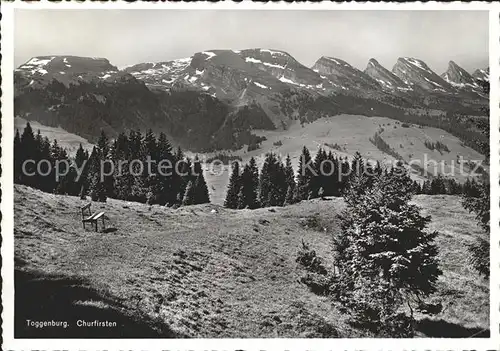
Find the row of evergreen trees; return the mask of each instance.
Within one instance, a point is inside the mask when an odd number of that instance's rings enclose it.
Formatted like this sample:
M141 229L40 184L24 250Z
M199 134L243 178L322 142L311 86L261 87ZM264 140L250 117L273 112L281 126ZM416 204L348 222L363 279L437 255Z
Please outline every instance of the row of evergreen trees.
M414 182L415 194L437 195L441 194L450 195L454 195L467 194L473 196L479 192L480 184L473 178L469 178L462 184L458 182L453 178L446 178L440 175L429 180L424 181L421 185L417 182Z
M122 133L111 142L103 131L97 143L90 154L80 146L73 161L69 158L65 150L58 146L56 139L51 145L47 138L42 138L39 131L36 137L28 122L21 136L17 130L14 142L14 178L16 183L24 184L48 192L84 197L89 194L94 201L106 201L107 197L130 201L173 206L209 203L209 194L201 163L197 158L192 160L185 156L180 148L174 151L165 134L161 132L158 139L150 129L144 136L140 131L130 131L128 135ZM25 160L33 160L35 163L27 163L24 172L22 168ZM56 174L68 174L57 179ZM65 166L70 165L66 173ZM62 161L68 161L65 165Z
M340 158L320 148L313 161L308 149L304 146L299 161L299 170L296 177L288 155L284 164L275 153L267 153L260 174L255 159L251 158L249 163L245 165L241 173L239 163L234 162L224 205L229 208L238 209L288 205L304 200L326 196L340 196L347 186L352 173L365 171L364 168L372 166L365 165L360 154L356 153L354 159L350 162L345 158ZM366 172L376 173L382 171L379 164Z
M307 147L303 147L302 153L299 160L298 174L295 176L289 155L283 163L275 153L267 153L262 167L259 173L254 157L241 169L241 165L237 161L233 164L224 206L233 209L266 207L271 206L281 206L298 202L303 200L327 196L341 196L349 186L354 175L365 174L373 177L382 174L382 168L380 164L372 165L365 162L360 154L356 153L351 163L345 158L335 156L331 151L327 153L321 147L313 160ZM462 185L454 179L439 175L422 183L412 181L411 193L432 195L443 194L453 195L467 193L473 194L478 191L478 183L469 179Z
M94 201L104 201L108 197L130 201L171 206L197 204L209 202L208 188L204 178L201 162L197 158L193 161L186 157L180 148L174 151L165 134L161 133L157 139L150 129L144 136L138 131L130 131L128 135L122 133L112 142L103 131L91 154L80 146L74 159L70 160L66 151L55 140L51 143L38 132L35 136L29 122L21 136L17 130L14 142L14 175L16 183L24 184L49 192L79 196L90 195ZM341 196L347 188L354 174L362 172L374 175L382 173L381 165L369 166L357 152L352 161L337 156L320 148L313 160L308 148L304 147L299 162L299 170L296 177L289 156L284 162L275 154L269 152L259 173L254 157L243 167L234 162L224 205L229 208L252 208L292 204L302 200L327 196ZM479 185L472 179L460 184L453 179L438 176L423 183L413 182L413 192L419 194L476 194ZM161 160L166 160L173 166L168 176L159 175L158 165ZM57 165L61 174L65 165L60 161L67 161L71 166L66 176L57 179L56 174ZM139 160L143 166L142 173L139 165L129 166L133 160ZM25 173L21 170L24 161L29 159L35 161L26 165ZM101 162L104 166L105 177L101 177ZM148 169L148 156L150 161Z
M69 160L66 150L58 145L57 139L51 143L47 137L42 137L40 131L35 135L29 123L28 123L21 136L17 129L14 139L14 182L27 185L48 192L53 192L58 191L65 186L63 180L57 178L56 173L57 166L60 162ZM24 166L23 171L23 163L27 160L32 160L32 162L27 162ZM76 188L71 191L79 191ZM60 171L62 172L62 165Z

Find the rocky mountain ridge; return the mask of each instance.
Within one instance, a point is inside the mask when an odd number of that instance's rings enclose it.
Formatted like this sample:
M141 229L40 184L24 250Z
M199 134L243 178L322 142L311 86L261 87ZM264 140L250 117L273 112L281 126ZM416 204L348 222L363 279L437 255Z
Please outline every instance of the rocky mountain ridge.
M487 104L487 97L478 90L474 80L487 79L489 70L478 70L471 75L454 63L440 76L431 70L423 61L411 58L399 58L391 72L372 58L363 72L340 59L323 56L309 69L283 50L247 49L243 50L213 50L199 52L188 58L155 63L140 63L120 70L104 58L90 58L71 56L46 56L34 57L14 71L16 116L32 119L51 126L58 126L92 139L101 128L113 135L123 130L152 128L166 132L180 144L189 149L206 150L217 148L237 148L255 141L250 132L254 129L286 129L295 119L304 122L341 113L389 116L408 107L445 109L462 104L473 111Z

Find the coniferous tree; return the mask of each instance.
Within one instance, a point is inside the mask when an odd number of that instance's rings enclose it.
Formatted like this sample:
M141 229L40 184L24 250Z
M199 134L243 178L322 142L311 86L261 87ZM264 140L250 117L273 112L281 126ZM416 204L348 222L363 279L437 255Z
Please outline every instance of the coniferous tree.
M192 178L194 190L194 195L193 204L201 204L210 202L209 197L209 193L207 185L205 180L202 166L198 156L196 156L193 163L192 168L193 168L192 173Z
M238 203L237 207L238 209L242 209L246 208L246 201L243 187L244 186L240 187L240 190L238 194Z
M178 186L176 190L177 192L180 196L181 202L183 198L183 194L185 194L186 188L189 181L191 181L194 183L195 180L192 173L192 163L190 158L186 157L186 158L178 161L179 165L178 164L179 174L179 182Z
M314 176L314 171L312 167L312 161L310 153L308 149L304 145L299 161L299 166L297 178L298 196L299 201L303 200L308 198L310 191L311 193L312 180Z
M363 159L360 153L356 152L351 163L351 178L357 176L362 176L366 174L364 174L365 168L365 164Z
M424 231L431 218L421 216L418 207L410 203L412 182L407 176L396 175L395 172L384 173L373 184L371 188L365 189L365 184L360 176L354 176L350 188L345 195L347 208L343 214L342 232L335 236L336 248L336 265L340 274L336 277L334 290L338 298L351 314L354 321L363 323L382 336L413 336L414 317L412 305L435 291L438 276L442 273L438 266L437 247L434 242L437 233ZM400 312L401 308L409 305L409 316Z
M282 205L285 197L287 184L286 185L285 170L282 164L274 153L267 153L260 175L259 182L259 202L262 207Z
M89 188L90 196L93 201L105 202L107 199L107 192L105 187L104 182L101 181L100 166L101 156L100 149L95 145L89 158L90 164L88 178L89 176Z
M296 186L295 187L293 190L293 202L291 203L296 203L300 202L299 188L300 187Z
M92 201L105 202L106 202L107 199L106 190L103 182L100 181L99 174L97 173L93 173L90 188L90 194Z
M414 182L413 180L413 186L412 188L414 193L416 194L420 194L422 193L422 189L419 182L415 180Z
M17 130L16 128L16 133L14 139L14 183L20 183L22 179L22 167L23 161L21 145L21 139L18 128Z
M433 178L431 182L431 194L435 195L440 194L446 194L446 189L444 179L440 173L438 176Z
M144 168L143 175L144 186L148 189L146 194L147 202L151 204L157 204L159 201L159 190L160 186L159 181L159 177L157 176L158 156L158 146L156 138L154 134L150 128L146 133L143 142L141 146L141 152L143 164Z
M42 163L42 166L36 174L32 179L33 183L32 182L32 186L40 189L46 192L53 192L54 188L54 183L51 175L45 176L43 175L47 173L50 166L46 163ZM36 145L36 150L34 156L37 161L45 160L50 162L50 164L53 164L51 145L49 139L46 137L42 138L39 130L35 141Z
M272 187L271 183L272 181L271 177L274 176L271 174L272 170L271 167L273 167L273 163L276 163L276 159L274 154L271 152L267 153L260 173L259 180L259 186L258 194L260 206L265 207L270 206L269 201L271 200L269 197Z
M112 172L112 166L110 162L110 143L108 138L105 132L102 130L96 146L98 153L95 155L98 155L99 171L103 175L99 174L100 179L102 175L103 181L103 185L106 193L106 197L111 196L115 196L114 191L114 179L112 175L108 175Z
M83 149L82 144L80 143L76 153L74 162L77 169L80 174L77 174L75 180L76 183L75 186L77 190L77 194L79 194L81 198L86 195L86 189L88 188L88 184L86 182L87 178L88 166L88 161L89 155L87 151Z
M29 122L28 122L25 127L20 139L20 156L22 161L21 165L27 160L33 160L35 163L39 161L39 158L37 154L38 148L41 147L40 143L37 145L33 131ZM36 186L37 180L37 176L28 176L31 174L36 173L36 165L27 162L24 168L25 173L24 171L21 175L21 183L27 185L32 186Z
M241 176L241 187L240 191L241 197L239 195L239 201L238 208L247 208L254 209L259 207L257 196L258 194L259 176L255 158L253 156L245 166Z
M314 175L311 182L311 186L310 190L312 198L316 198L320 195L318 193L320 188L324 188L327 182L327 178L324 174L329 174L330 170L326 152L321 148L319 148L313 163Z
M340 180L341 172L340 174L341 168L341 164L338 158L333 155L331 151L327 154L327 160L331 167L330 171L330 175L326 177L325 193L330 196L340 196L341 192L341 178Z
M352 173L351 166L347 158L343 158L345 159L339 159L341 173L339 177L340 181L340 194L343 194L349 186L349 181Z
M294 203L294 188L293 188L290 186L288 186L288 187L285 198L284 205L289 205Z
M474 185L477 188L473 191L469 190L463 195L462 202L463 207L476 215L476 219L478 223L483 230L483 236L477 237L473 244L468 245L469 255L470 253L469 261L474 269L481 275L488 279L490 274L490 187L489 180L485 178L480 186Z
M232 167L232 172L230 177L229 182L228 188L224 204L224 207L234 209L238 208L238 197L241 185L239 166L239 162L233 162Z
M285 180L287 187L287 192L290 187L291 191L292 197L291 196L293 202L293 192L296 186L294 170L293 169L290 157L291 156L287 155L285 163L285 171L284 169L285 176Z
M195 194L194 204L200 204L209 203L210 201L209 193L208 189L203 173L200 173L197 177L194 184Z
M424 194L428 195L432 194L431 182L429 180L425 180L422 186L422 191L421 189L422 194Z
M182 201L182 205L185 206L194 204L195 198L195 188L193 182L190 180L189 180L186 186L184 195Z
M180 183L177 180L178 176L175 170L175 158L172 152L172 147L167 138L164 132L159 134L158 143L158 161L159 163L158 167L159 175L159 202L162 206L166 204L173 205L176 201L176 195L177 191L174 186Z
M84 150L81 143L80 143L75 156L75 163L78 168L82 167L83 163L88 160L88 152L85 151L87 150Z

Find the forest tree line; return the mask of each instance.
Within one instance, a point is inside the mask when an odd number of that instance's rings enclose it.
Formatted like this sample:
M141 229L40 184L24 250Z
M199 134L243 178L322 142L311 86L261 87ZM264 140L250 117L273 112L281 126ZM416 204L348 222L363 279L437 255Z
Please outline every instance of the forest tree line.
M238 162L233 162L231 174L224 204L226 208L238 209L288 205L304 200L330 196L342 196L349 187L354 175L365 174L374 178L384 172L389 172L391 169L383 169L379 162L373 165L365 161L358 151L351 161L319 148L313 160L309 150L304 146L299 159L299 164L297 174L295 174L289 154L284 162L274 153L267 153L260 171L253 157L244 167ZM447 178L440 175L427 180L421 184L417 181L412 181L412 193L418 194L436 195L440 194L455 195L464 193L473 195L478 193L479 183L473 178L468 179L462 184L451 178Z
M102 132L97 144L90 153L80 145L73 160L56 140L51 142L39 132L35 134L28 122L22 134L17 131L14 140L14 181L46 192L84 197L90 195L93 201L105 201L108 197L122 200L171 206L209 203L208 188L203 174L202 163L198 158L192 160L185 156L180 148L174 150L164 133L160 133L158 139L150 129L144 136L140 131L131 131L127 134L121 133L113 142ZM267 153L260 171L254 157L244 166L237 162L233 163L224 206L236 209L288 205L304 200L328 196L341 196L348 188L353 175L358 172L377 175L383 171L380 164L368 164L358 152L351 161L320 148L313 159L308 149L303 147L298 172L295 174L289 155L284 162L275 154ZM452 178L446 178L439 175L421 183L413 181L413 192L417 194L476 194L479 184L472 178L461 184ZM178 171L172 170L168 176L159 175L157 166L160 160L168 160L169 164L176 165ZM66 161L71 166L64 176L57 178L56 169L59 161ZM139 160L143 164L147 163L151 159L151 169L138 169L138 165L132 166L132 160ZM27 159L35 162L27 164L23 173L22 166ZM41 160L45 160L36 170L36 166ZM124 167L116 166L121 162L125 163ZM65 174L64 170L58 170L59 174Z
M174 151L165 134L160 132L158 139L150 129L144 136L140 131L130 131L128 135L121 133L112 142L102 131L99 140L90 153L80 145L73 161L55 139L51 144L47 137L42 137L39 131L36 136L28 122L21 136L17 130L14 140L14 182L52 193L84 197L90 195L93 201L105 201L109 197L122 200L171 206L209 203L209 195L200 160L187 158L179 147ZM163 159L174 168L160 176L158 166ZM23 164L28 160L34 160L25 164L23 169ZM58 174L66 174L58 178ZM148 164L148 169L143 165ZM69 169L63 169L69 165Z

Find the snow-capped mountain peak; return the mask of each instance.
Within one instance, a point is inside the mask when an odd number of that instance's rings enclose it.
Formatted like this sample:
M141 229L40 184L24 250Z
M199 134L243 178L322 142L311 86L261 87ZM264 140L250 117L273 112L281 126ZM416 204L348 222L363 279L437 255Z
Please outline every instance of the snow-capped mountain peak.
M482 69L477 69L472 75L475 79L487 81L489 81L489 66L488 68Z
M455 93L455 88L449 83L430 69L426 63L418 59L406 57L400 57L397 61L392 70L392 72L404 82L409 85L429 91L445 93Z
M397 76L393 73L388 70L384 67L375 59L371 58L368 63L364 73L376 80L380 84L384 90L393 91L399 90L400 91L409 91L414 89L410 86L412 85L407 84Z
M471 90L479 89L479 86L475 79L468 72L453 61L449 61L448 70L440 76L446 81L456 88L461 89Z
M380 93L381 87L377 81L368 75L344 61L340 59L327 56L324 56L317 60L312 68L313 70L323 76L327 77L337 91L342 93L349 91L357 95L362 91L373 95L377 95Z

